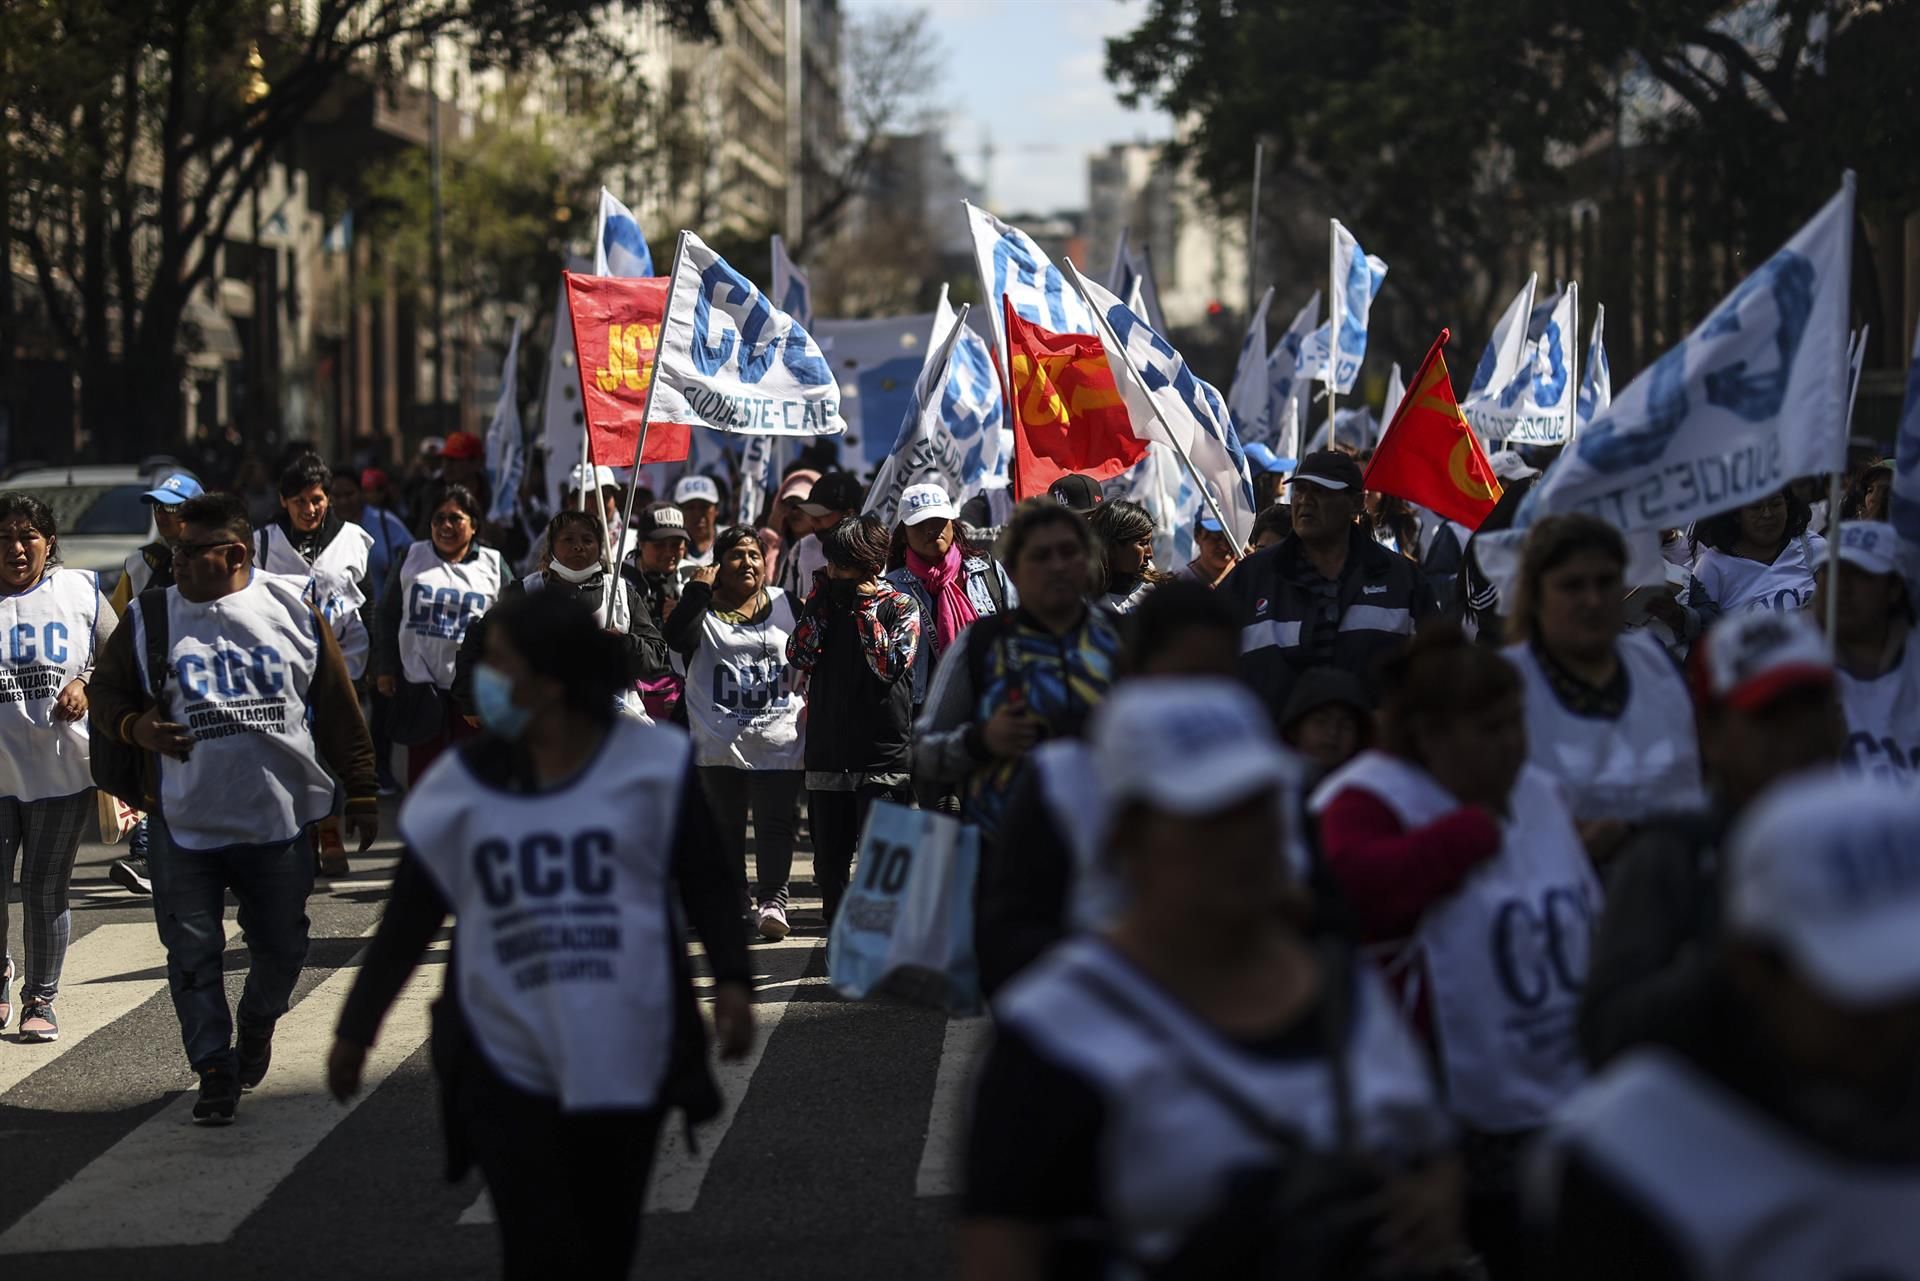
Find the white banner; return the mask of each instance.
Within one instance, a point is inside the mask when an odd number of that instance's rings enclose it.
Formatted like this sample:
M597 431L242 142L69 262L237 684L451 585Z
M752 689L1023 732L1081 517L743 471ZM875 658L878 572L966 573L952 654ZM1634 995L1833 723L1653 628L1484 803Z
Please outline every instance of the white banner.
M909 485L938 483L957 506L980 492L999 461L1003 404L993 372L990 346L965 323L967 309L955 317L943 293L929 344L930 357L916 386L914 407L903 423L892 452L882 463L867 499L866 509L892 525L900 495Z
M1237 359L1234 375L1228 391L1227 403L1241 440L1266 440L1271 433L1266 340L1267 317L1275 289L1268 287L1251 316Z
M762 292L691 232L682 231L660 344L655 375L661 392L678 391L697 421L717 430L741 434L812 436L843 433L838 385L817 343L802 326L773 306Z
M1095 321L1083 300L1067 284L1064 276L1029 235L968 202L966 206L996 357L996 367L1003 377L1007 367L1007 340L1001 300L1004 295L1020 317L1056 333L1095 334Z
M1224 400L1216 389L1196 377L1176 350L1133 311L1103 287L1082 277L1067 264L1075 286L1105 321L1097 328L1127 407L1134 434L1141 439L1168 441L1182 450L1210 492L1236 543L1245 545L1256 509L1249 468Z
M1521 367L1527 345L1529 324L1533 312L1537 278L1536 272L1513 299L1497 323L1477 366L1462 404L1463 410L1467 404L1487 394L1495 394L1510 383Z
M1574 441L1527 498L1522 517L1578 510L1590 512L1625 530L1674 528L1772 495L1792 479L1844 467L1849 289L1855 187L1850 172L1840 193L1784 247L1752 274L1683 341L1647 369Z
M1379 257L1365 254L1353 234L1337 220L1331 220L1333 293L1329 300L1329 360L1316 376L1319 381L1330 382L1334 391L1343 396L1352 392L1366 352L1370 310L1389 268Z
M1475 429L1489 443L1505 442L1511 445L1550 445L1564 443L1570 434L1575 393L1572 363L1577 338L1576 291L1568 287L1535 308L1518 371L1505 383L1462 409Z
M524 449L523 430L517 402L517 365L521 323L516 316L504 361L499 392L494 411L485 435L486 470L492 491L487 520L504 523L513 517L524 472Z
M1610 368L1604 345L1604 304L1597 306L1584 363L1581 372L1581 383L1576 411L1579 427L1583 430L1597 414L1606 411L1612 403Z

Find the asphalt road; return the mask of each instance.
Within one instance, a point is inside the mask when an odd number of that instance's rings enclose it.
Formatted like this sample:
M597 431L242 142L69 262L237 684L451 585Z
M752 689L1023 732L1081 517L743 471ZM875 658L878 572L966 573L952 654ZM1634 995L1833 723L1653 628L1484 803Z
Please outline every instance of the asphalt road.
M73 939L58 1005L63 1039L50 1047L17 1041L18 1014L0 1041L0 1275L40 1281L236 1277L337 1281L342 1277L467 1278L497 1274L499 1251L478 1175L456 1185L445 1182L425 1014L443 979L443 939L396 1007L368 1066L368 1088L350 1109L333 1103L322 1090L323 1059L337 1012L384 902L396 852L388 843L357 859L350 877L318 886L310 905L313 941L307 969L277 1033L273 1071L227 1129L198 1129L188 1119L196 1082L183 1057L148 899L131 897L105 877L117 849L83 845L75 878ZM718 1069L727 1112L698 1131L696 1152L671 1125L658 1158L635 1276L685 1278L939 1278L950 1273L953 1141L984 1024L906 1005L844 1002L828 987L818 908L804 852L795 869L796 934L779 945L756 945L760 1033L750 1058ZM248 960L229 906L229 998L236 1001ZM10 904L15 957L20 957L19 905Z

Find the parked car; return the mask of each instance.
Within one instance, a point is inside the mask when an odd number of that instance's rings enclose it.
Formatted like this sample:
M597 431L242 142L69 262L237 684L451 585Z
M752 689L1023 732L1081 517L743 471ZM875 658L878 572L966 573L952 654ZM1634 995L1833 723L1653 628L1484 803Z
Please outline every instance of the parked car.
M141 498L168 474L189 470L171 459L155 458L137 464L34 467L5 478L0 489L29 491L51 507L58 527L61 562L69 567L98 571L103 592L112 593L128 555L157 537L152 507Z

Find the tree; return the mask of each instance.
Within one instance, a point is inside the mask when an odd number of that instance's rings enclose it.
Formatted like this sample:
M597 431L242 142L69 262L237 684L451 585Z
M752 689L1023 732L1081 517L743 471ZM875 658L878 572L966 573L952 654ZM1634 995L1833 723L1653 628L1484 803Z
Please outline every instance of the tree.
M6 239L29 257L55 336L79 369L83 425L93 450L107 458L172 440L179 430L182 321L191 295L211 278L218 250L243 201L313 109L349 76L389 82L442 38L454 39L474 65L516 67L590 35L602 0L319 0L294 6L270 0L66 0L60 4L0 4L0 47L11 51L0 89L0 193L6 194ZM654 9L683 31L712 34L709 0L626 0L628 7ZM0 314L10 340L12 316Z
M1769 253L1836 188L1843 166L1861 171L1863 203L1910 201L1920 182L1920 135L1905 52L1920 38L1919 6L1811 0L1736 5L1723 0L1638 0L1575 6L1532 0L1483 0L1473 5L1407 0L1328 5L1296 0L1155 0L1135 31L1108 42L1107 72L1129 105L1152 99L1188 127L1186 144L1202 181L1235 209L1244 208L1256 140L1267 145L1269 208L1277 185L1290 202L1338 212L1395 267L1384 288L1403 305L1387 309L1389 326L1414 318L1400 345L1417 351L1443 322L1480 333L1514 287L1519 261L1546 214L1568 196L1572 161L1629 134L1663 150L1713 217L1703 225L1738 259Z

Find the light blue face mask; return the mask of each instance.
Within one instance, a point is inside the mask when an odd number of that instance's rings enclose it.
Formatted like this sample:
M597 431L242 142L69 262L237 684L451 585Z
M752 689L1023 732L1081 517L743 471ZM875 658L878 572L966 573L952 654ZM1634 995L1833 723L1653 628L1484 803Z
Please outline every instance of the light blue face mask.
M472 683L473 695L479 719L486 729L504 738L516 739L524 733L532 715L531 710L515 704L512 699L512 680L493 666L483 663L475 666Z

